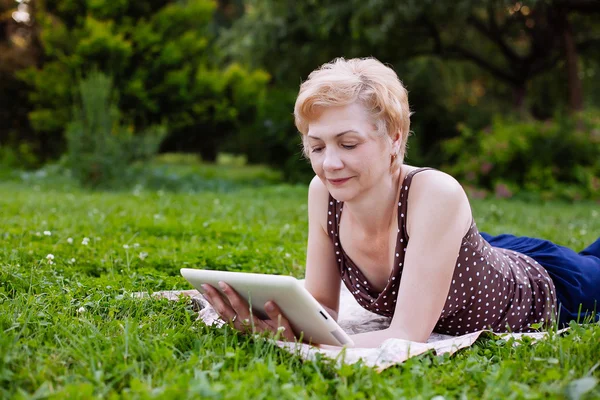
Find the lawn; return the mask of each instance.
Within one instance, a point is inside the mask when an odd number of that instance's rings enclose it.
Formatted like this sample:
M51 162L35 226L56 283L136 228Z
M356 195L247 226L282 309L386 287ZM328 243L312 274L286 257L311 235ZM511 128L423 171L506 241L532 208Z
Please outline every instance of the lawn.
M252 187L241 181L227 185L206 186L204 190L162 191L137 188L115 192L90 192L40 178L12 179L0 185L0 398L198 398L435 398L600 398L600 325L574 326L566 335L553 335L535 345L526 341L519 346L503 340L485 339L451 357L426 354L379 373L363 365L339 366L326 359L308 363L261 339L240 336L228 328L203 327L188 302L131 298L131 292L185 289L190 288L178 272L181 266L285 274L302 278L307 226L306 187L275 184ZM506 232L544 237L579 250L600 235L600 207L596 204L530 203L482 199L472 203L479 229L492 233Z

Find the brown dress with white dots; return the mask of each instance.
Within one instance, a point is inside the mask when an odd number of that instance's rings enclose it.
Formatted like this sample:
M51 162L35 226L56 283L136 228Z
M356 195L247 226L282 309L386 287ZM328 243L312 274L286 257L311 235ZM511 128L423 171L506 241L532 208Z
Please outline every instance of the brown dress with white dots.
M463 239L445 304L434 330L439 333L460 335L484 329L490 329L496 332L526 332L532 330L531 325L540 322L547 324L556 318L557 303L554 284L545 269L530 257L516 252L490 246L482 237L474 221ZM398 229L393 270L383 291L379 292L372 287L361 271L346 254L338 238L340 217L343 211L343 202L338 202L330 195L328 213L329 235L335 247L338 265L343 282L363 308L378 314L390 317L394 315L398 290L402 274L405 254L409 239L406 229L407 202L410 185L415 174L428 168L412 170L404 179L398 201Z

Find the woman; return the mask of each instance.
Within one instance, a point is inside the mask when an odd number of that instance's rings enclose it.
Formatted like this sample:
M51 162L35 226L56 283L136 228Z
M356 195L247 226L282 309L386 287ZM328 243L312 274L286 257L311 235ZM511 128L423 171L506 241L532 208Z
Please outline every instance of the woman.
M410 126L410 113L406 90L393 70L373 58L348 60L337 59L312 72L302 85L295 106L295 123L302 136L305 152L316 175L308 188L309 228L306 269L306 288L336 318L339 307L340 281L346 285L362 307L376 313L392 317L389 329L352 336L357 347L376 347L389 337L425 342L432 332L459 335L483 329L519 332L533 330L532 326L566 323L579 315L592 315L600 298L600 239L580 254L546 241L503 235L495 238L478 232L465 191L456 180L443 172L402 164ZM222 284L229 302L220 297L214 288L207 287L207 299L222 317L242 331L246 328L243 322L249 318L248 306L228 285ZM254 320L255 329L274 331L283 325L285 339L294 340L293 332L275 304L266 304L271 321Z

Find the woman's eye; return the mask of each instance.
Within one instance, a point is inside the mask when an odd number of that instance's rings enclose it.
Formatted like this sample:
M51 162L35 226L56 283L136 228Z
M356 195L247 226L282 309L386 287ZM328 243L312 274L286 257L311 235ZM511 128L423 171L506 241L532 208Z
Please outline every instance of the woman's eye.
M348 145L342 144L342 147L345 149L353 149L357 146L355 145Z
M311 149L312 154L313 153L317 153L321 151L323 149L320 147L315 147Z

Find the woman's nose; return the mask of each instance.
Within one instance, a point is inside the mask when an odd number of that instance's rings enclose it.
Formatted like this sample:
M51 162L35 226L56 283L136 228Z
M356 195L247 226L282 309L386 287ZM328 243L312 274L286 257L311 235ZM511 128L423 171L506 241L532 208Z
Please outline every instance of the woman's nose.
M326 170L337 170L343 168L343 163L337 151L333 150L329 150L325 149L325 155L323 163L323 168Z

